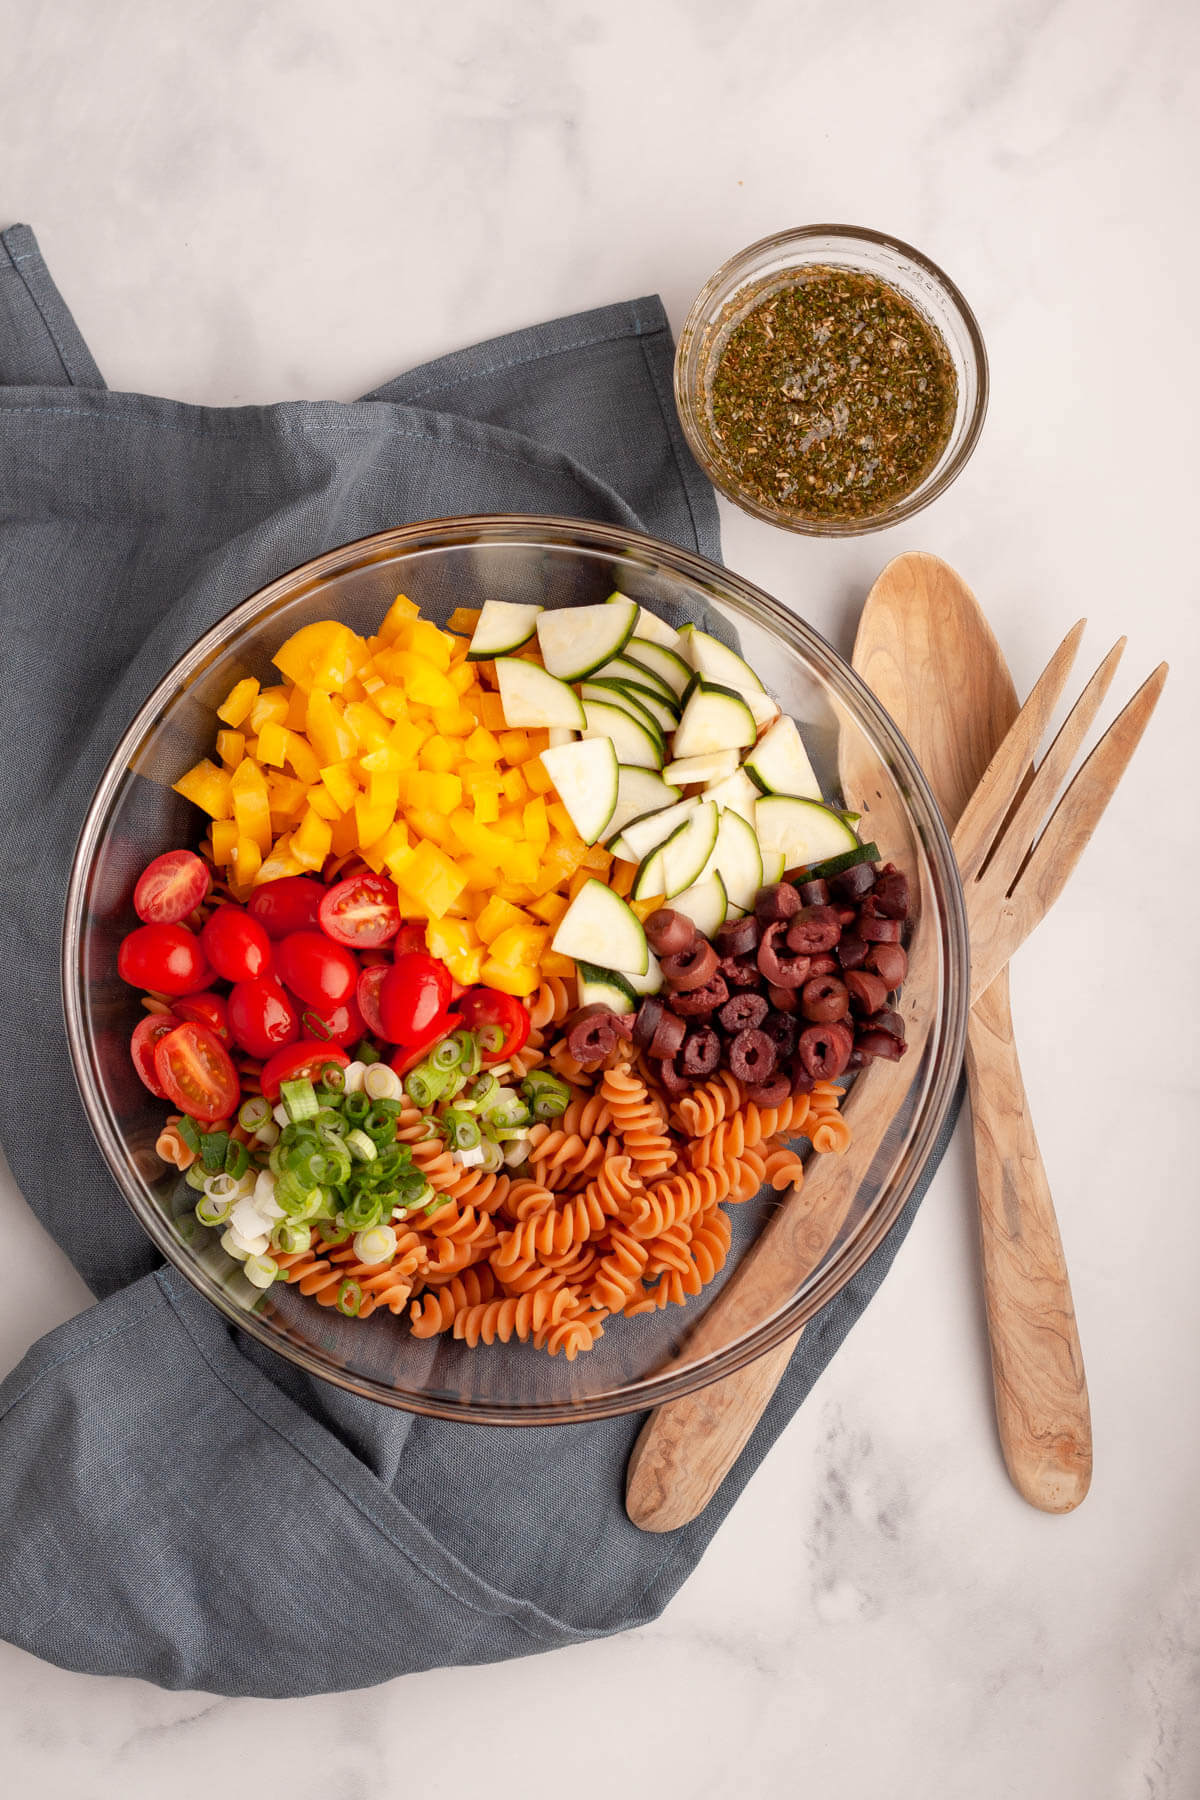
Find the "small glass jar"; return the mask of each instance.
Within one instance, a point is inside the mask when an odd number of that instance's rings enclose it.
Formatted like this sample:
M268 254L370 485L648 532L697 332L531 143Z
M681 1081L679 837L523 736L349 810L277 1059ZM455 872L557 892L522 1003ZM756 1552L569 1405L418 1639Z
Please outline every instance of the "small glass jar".
M987 357L977 321L959 290L941 270L911 246L872 230L836 225L815 225L786 231L758 241L729 259L710 279L692 305L679 338L675 366L675 397L680 420L694 457L717 488L748 513L789 530L814 536L851 536L886 528L912 516L942 494L968 461L982 428L988 397ZM950 433L938 456L914 488L887 503L879 512L842 520L817 518L775 504L748 490L726 456L712 422L712 384L730 333L770 295L795 284L798 273L815 265L853 270L887 283L915 307L944 343L957 379L956 411Z

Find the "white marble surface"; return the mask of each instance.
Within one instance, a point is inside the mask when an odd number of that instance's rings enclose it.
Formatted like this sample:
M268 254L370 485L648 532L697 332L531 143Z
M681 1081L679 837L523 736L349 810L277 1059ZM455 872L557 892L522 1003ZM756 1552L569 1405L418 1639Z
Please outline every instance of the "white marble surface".
M415 5L213 0L202 7L1 0L0 214L30 222L110 384L212 403L354 395L416 360L539 318L657 289L677 327L696 288L731 250L785 224L833 218L884 227L922 246L957 279L977 309L992 356L993 409L974 463L949 495L905 530L821 547L725 512L726 560L797 607L847 651L863 594L884 560L905 547L939 551L976 586L1024 690L1071 618L1090 615L1089 654L1130 633L1122 695L1164 654L1176 668L1148 740L1058 910L1019 957L1013 991L1026 1075L1072 1269L1096 1419L1096 1483L1082 1511L1066 1520L1035 1515L1008 1487L994 1438L977 1280L968 1142L961 1132L884 1289L663 1620L639 1633L529 1662L406 1680L345 1701L232 1702L65 1674L0 1645L0 1759L12 1795L196 1799L253 1781L303 1796L358 1790L478 1793L535 1800L627 1764L632 1792L677 1797L821 1792L837 1796L1186 1800L1200 1791L1200 1338L1196 1330L1197 979L1191 925L1199 872L1191 782L1196 756L1196 112L1200 18L1191 0L855 4L786 0ZM1 1190L0 1367L88 1298L9 1182ZM1183 875L1169 901L1141 893L1141 871L1166 864Z

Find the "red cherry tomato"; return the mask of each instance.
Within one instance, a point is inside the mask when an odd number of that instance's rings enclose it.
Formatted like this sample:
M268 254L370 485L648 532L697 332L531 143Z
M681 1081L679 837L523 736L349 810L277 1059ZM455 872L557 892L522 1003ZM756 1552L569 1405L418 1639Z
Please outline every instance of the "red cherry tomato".
M291 1044L300 1034L299 1014L292 998L273 976L267 975L236 983L231 989L228 1001L229 1030L235 1043L252 1056L266 1058L284 1046Z
M197 937L182 924L150 924L137 928L124 938L118 951L118 975L132 986L172 996L198 992L209 986L215 977Z
M237 905L221 905L210 915L200 934L201 947L219 976L232 983L252 979L266 973L270 966L272 956L271 941L263 925Z
M390 941L400 928L401 918L395 884L385 876L367 873L343 880L327 890L320 906L320 926L336 942L356 948L376 947Z
M424 952L426 945L426 925L420 921L410 921L401 925L394 942L393 949L395 958L411 952Z
M173 924L185 919L204 900L209 888L209 873L201 859L189 850L174 850L158 856L144 870L134 889L133 905L139 919L148 924Z
M356 993L356 1001L367 1029L377 1036L384 1037L383 1022L379 1006L379 991L383 981L392 968L389 963L365 967L359 975Z
M441 1021L415 1043L398 1049L390 1060L390 1066L397 1073L403 1075L423 1060L430 1047L446 1035L446 1028L454 1023L453 1019Z
M227 1051L211 1031L196 1022L184 1022L161 1038L155 1048L155 1071L167 1099L182 1111L199 1121L209 1123L230 1117L236 1109L240 1096L240 1085L236 1071Z
M304 1004L318 1009L341 1004L355 991L359 972L356 960L348 949L331 941L321 932L308 930L293 933L279 942L276 951L276 967L279 978Z
M343 1068L348 1066L350 1059L345 1050L335 1045L303 1039L278 1051L265 1063L261 1072L261 1086L264 1097L273 1103L278 1102L281 1082L305 1077L315 1081L324 1066L331 1063Z
M412 1047L419 1041L429 1041L430 1034L441 1035L448 1027L451 992L451 977L445 965L426 952L409 952L400 957L385 975L378 991L378 1006L383 1028L382 1035L390 1042Z
M247 904L248 914L262 924L270 937L277 940L301 930L316 929L319 923L321 903L326 891L322 883L312 877L292 876L265 883L253 891Z
M225 1044L230 1043L230 1036L227 1003L223 996L210 992L179 998L174 1009L177 1020L191 1020L207 1026Z
M300 1027L306 1035L316 1040L344 1046L355 1044L365 1035L367 1026L353 993L346 1001L335 1007L305 1008L300 1011Z
M143 1017L135 1027L131 1039L131 1056L137 1073L144 1085L160 1100L168 1097L158 1079L154 1061L154 1051L157 1043L180 1023L180 1018L172 1014L160 1014Z
M524 1046L530 1029L530 1018L527 1010L515 997L485 986L472 986L460 995L454 1006L464 1027L474 1032L485 1026L497 1027L505 1034L498 1048L486 1049L481 1045L482 1059L485 1064L505 1060Z

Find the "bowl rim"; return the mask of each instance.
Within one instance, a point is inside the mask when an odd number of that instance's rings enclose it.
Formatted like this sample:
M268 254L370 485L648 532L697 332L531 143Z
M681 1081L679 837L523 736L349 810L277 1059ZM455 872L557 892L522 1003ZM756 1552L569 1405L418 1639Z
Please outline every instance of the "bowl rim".
M167 1261L232 1324L308 1374L358 1395L414 1414L460 1423L517 1426L581 1423L643 1411L695 1392L737 1372L792 1337L845 1286L889 1234L925 1168L956 1094L967 1028L969 951L964 900L948 832L919 765L901 732L861 678L817 630L756 585L708 558L627 527L557 515L486 513L424 520L354 539L292 567L240 601L196 639L155 685L116 744L96 787L80 830L67 887L61 945L60 974L67 1041L75 1080L90 1128L108 1168L135 1217ZM932 1065L920 1126L907 1149L886 1210L875 1205L867 1222L812 1287L743 1340L674 1374L669 1360L660 1372L594 1398L571 1402L458 1404L435 1395L402 1392L334 1367L236 1304L209 1273L189 1258L159 1207L146 1200L124 1141L113 1126L85 1061L84 983L78 957L83 906L102 825L142 737L164 708L220 654L230 633L350 564L384 560L399 547L435 549L488 541L523 543L534 533L542 545L626 554L632 549L719 600L728 590L763 611L782 637L799 637L804 655L847 688L882 746L894 758L925 815L925 851L941 880L946 902L942 918L945 1031L941 1062Z
M708 478L724 497L749 515L797 535L824 538L859 537L893 527L913 517L941 496L957 478L972 457L986 419L990 392L989 364L982 332L973 309L951 277L925 253L896 236L868 227L834 223L821 223L787 228L762 238L729 255L703 285L688 310L678 338L673 370L675 408L690 451ZM866 519L838 522L811 521L759 504L732 482L726 469L715 459L701 429L685 376L685 365L717 295L732 271L745 264L745 282L754 280L754 263L794 245L799 251L809 239L834 237L895 251L925 271L959 315L970 344L977 385L976 398L962 440L937 477L926 489L919 488L879 515Z

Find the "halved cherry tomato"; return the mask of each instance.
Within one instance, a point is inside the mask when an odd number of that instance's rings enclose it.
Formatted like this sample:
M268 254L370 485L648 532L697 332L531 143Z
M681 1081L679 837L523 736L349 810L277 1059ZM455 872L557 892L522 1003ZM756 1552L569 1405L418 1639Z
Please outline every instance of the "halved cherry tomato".
M394 956L398 959L402 955L412 952L424 952L426 945L426 925L421 921L408 921L401 925L393 945Z
M147 924L134 930L123 939L118 952L118 973L121 979L133 986L172 996L198 992L210 985L214 975L197 937L182 924Z
M236 905L220 905L207 919L200 934L201 947L219 976L231 982L249 980L267 973L272 957L271 941L262 923Z
M155 1072L167 1099L185 1113L201 1122L212 1122L233 1115L240 1097L240 1086L236 1070L225 1048L206 1026L190 1021L178 1025L159 1040L155 1047Z
M235 1043L252 1056L266 1058L301 1036L298 1010L291 996L273 976L267 975L236 983L231 989L228 1002L229 1029Z
M356 960L348 949L333 942L321 932L305 930L293 933L279 942L276 951L276 967L279 978L304 1004L318 1008L340 1005L355 991L359 972Z
M350 1059L345 1050L335 1045L303 1039L278 1051L265 1063L261 1072L261 1086L264 1097L273 1103L278 1102L281 1082L303 1078L315 1080L324 1066L331 1063L343 1068L348 1066Z
M376 947L390 941L400 928L401 920L396 887L386 876L364 873L339 882L327 890L320 906L320 926L336 942L355 948Z
M167 1096L158 1079L154 1061L154 1052L156 1044L180 1023L180 1018L172 1014L157 1014L143 1017L135 1027L131 1039L131 1056L138 1076L149 1091L159 1099L166 1099Z
M360 972L356 992L356 1002L368 1030L380 1038L384 1035L382 1018L379 1007L379 989L391 967L390 962L366 967Z
M365 1035L367 1026L353 993L346 1001L335 1007L305 1008L300 1013L300 1026L306 1035L317 1040L344 1046L355 1044Z
M390 1042L412 1047L448 1030L451 977L446 966L427 952L410 952L399 957L380 985L377 998L383 1036Z
M178 998L174 1010L177 1020L192 1020L208 1027L224 1043L230 1043L230 1037L227 1002L224 997L212 992Z
M326 891L322 883L311 877L291 876L264 883L253 891L247 904L248 914L262 924L270 937L277 940L301 930L314 929L319 925L321 903Z
M488 1050L480 1046L484 1064L505 1060L523 1047L529 1034L530 1020L528 1011L515 997L484 986L472 986L458 997L454 1007L464 1027L474 1032L485 1026L498 1027L504 1035L499 1047Z
M176 850L162 854L149 863L136 884L133 896L133 905L139 919L148 924L173 924L185 919L204 900L209 888L209 871L199 857L189 850Z
M389 1066L398 1074L403 1075L423 1060L430 1047L446 1034L444 1025L438 1025L415 1044L399 1048L391 1058Z

